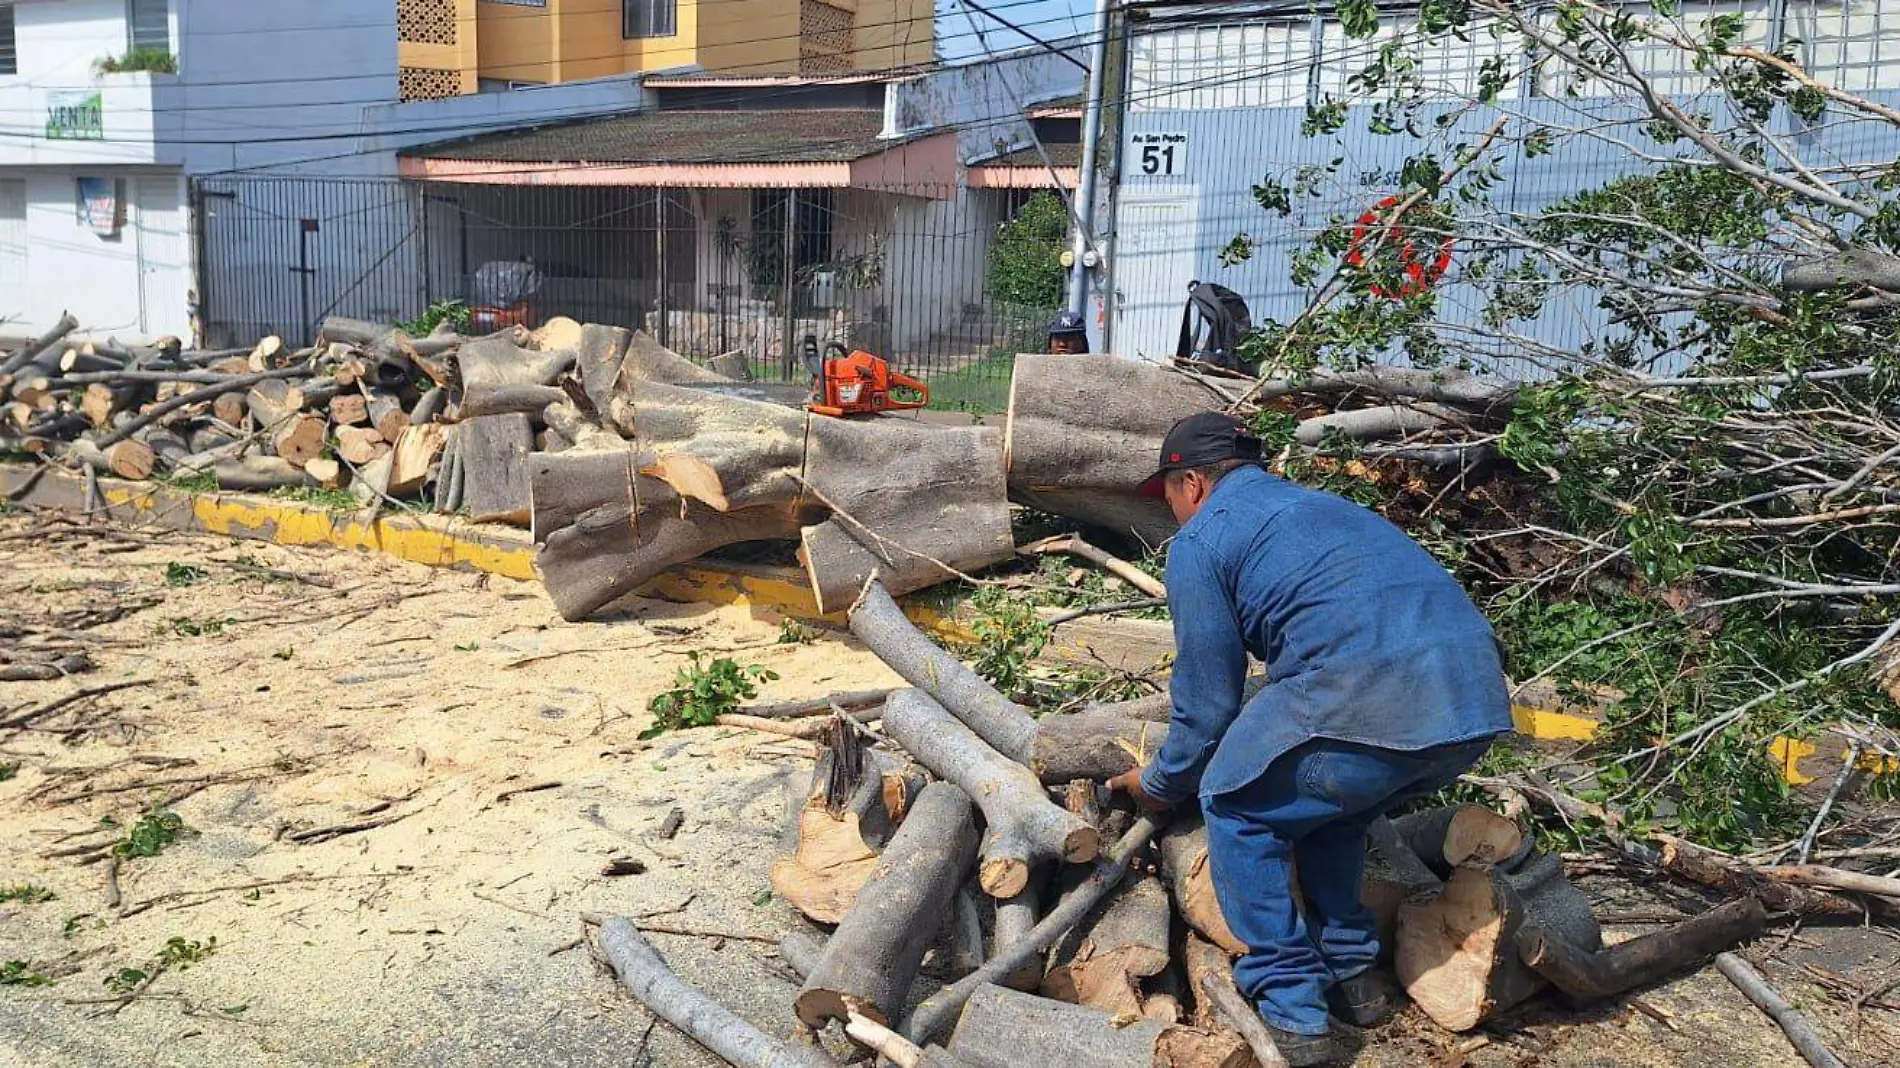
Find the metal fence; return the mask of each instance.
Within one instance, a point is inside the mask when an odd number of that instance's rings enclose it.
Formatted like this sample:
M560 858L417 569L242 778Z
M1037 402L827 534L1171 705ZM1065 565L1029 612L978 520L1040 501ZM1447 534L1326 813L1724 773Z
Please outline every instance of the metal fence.
M1058 301L1022 307L997 298L988 283L990 254L1000 227L1014 216L1034 191L917 186L901 189L679 189L438 183L391 179L245 177L200 179L192 187L199 218L201 316L207 344L243 343L266 334L309 339L324 316L338 314L391 323L413 318L438 301L472 301L476 274L485 264L531 261L541 281L526 310L533 322L559 315L646 330L667 346L697 358L742 351L760 378L802 379L799 356L806 339L875 351L930 381L946 405L993 409L1005 391L1014 352L1040 348Z

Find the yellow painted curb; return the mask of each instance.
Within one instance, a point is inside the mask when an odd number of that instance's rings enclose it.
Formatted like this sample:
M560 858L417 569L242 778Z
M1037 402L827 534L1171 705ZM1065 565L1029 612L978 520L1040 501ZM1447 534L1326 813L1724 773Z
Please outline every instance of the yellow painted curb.
M317 505L237 493L184 491L160 484L99 479L108 514L119 520L298 546L323 546L380 553L431 567L471 569L524 581L537 580L534 546L524 530L444 516L386 515L367 522L356 513L335 512ZM794 569L732 564L721 567L687 565L671 569L635 590L636 595L677 602L734 605L806 620L843 623L843 614L821 615L803 573ZM82 480L51 468L0 464L0 496L37 507L83 513L86 505ZM1601 722L1585 708L1554 710L1515 704L1511 712L1516 733L1540 741L1584 742L1593 738ZM1816 778L1803 772L1804 762L1817 755L1816 745L1797 739L1776 738L1769 748L1787 781L1800 786ZM927 631L958 641L970 641L969 629L953 617L914 600L905 606L906 614Z

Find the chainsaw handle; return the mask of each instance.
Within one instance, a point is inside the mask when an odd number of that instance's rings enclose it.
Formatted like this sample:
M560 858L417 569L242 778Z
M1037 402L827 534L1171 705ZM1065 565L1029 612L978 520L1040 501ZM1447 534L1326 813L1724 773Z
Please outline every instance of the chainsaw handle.
M928 405L930 398L930 390L927 383L892 370L889 374L890 384L894 387L902 387L918 392L920 399L913 402L900 402L892 401L889 406L892 410L904 410L921 409Z

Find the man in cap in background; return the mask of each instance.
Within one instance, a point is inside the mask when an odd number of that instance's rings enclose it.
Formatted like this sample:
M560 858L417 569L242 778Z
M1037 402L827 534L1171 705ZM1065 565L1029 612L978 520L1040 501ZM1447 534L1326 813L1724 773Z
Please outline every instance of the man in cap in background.
M1165 437L1159 470L1141 486L1144 495L1165 497L1181 528L1171 545L1165 575L1176 643L1170 731L1151 763L1110 781L1149 807L1166 808L1199 798L1205 818L1212 877L1223 917L1248 951L1235 965L1236 985L1255 1003L1291 1066L1326 1064L1351 1055L1332 1017L1360 1027L1376 1026L1396 1012L1402 994L1374 965L1380 951L1371 914L1359 901L1369 823L1398 805L1450 783L1512 726L1499 649L1490 627L1451 574L1396 526L1357 504L1277 478L1263 468L1260 441L1237 419L1211 411L1182 419ZM1249 653L1264 662L1269 685L1243 703ZM1292 888L1295 865L1307 912L1303 917Z
M1074 312L1064 311L1053 320L1048 329L1047 351L1051 354L1065 355L1070 354L1088 354L1089 348L1085 323L1082 317Z

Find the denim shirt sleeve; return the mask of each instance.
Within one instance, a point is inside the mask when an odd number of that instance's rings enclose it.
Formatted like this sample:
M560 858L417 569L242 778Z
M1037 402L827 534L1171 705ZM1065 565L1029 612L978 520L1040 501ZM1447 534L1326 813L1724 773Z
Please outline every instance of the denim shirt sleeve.
M1183 534L1171 546L1166 576L1177 656L1171 679L1171 725L1163 746L1141 776L1143 790L1158 799L1177 804L1196 796L1201 778L1221 739L1241 711L1247 656L1234 606L1218 573L1218 562L1209 546L1192 534Z

